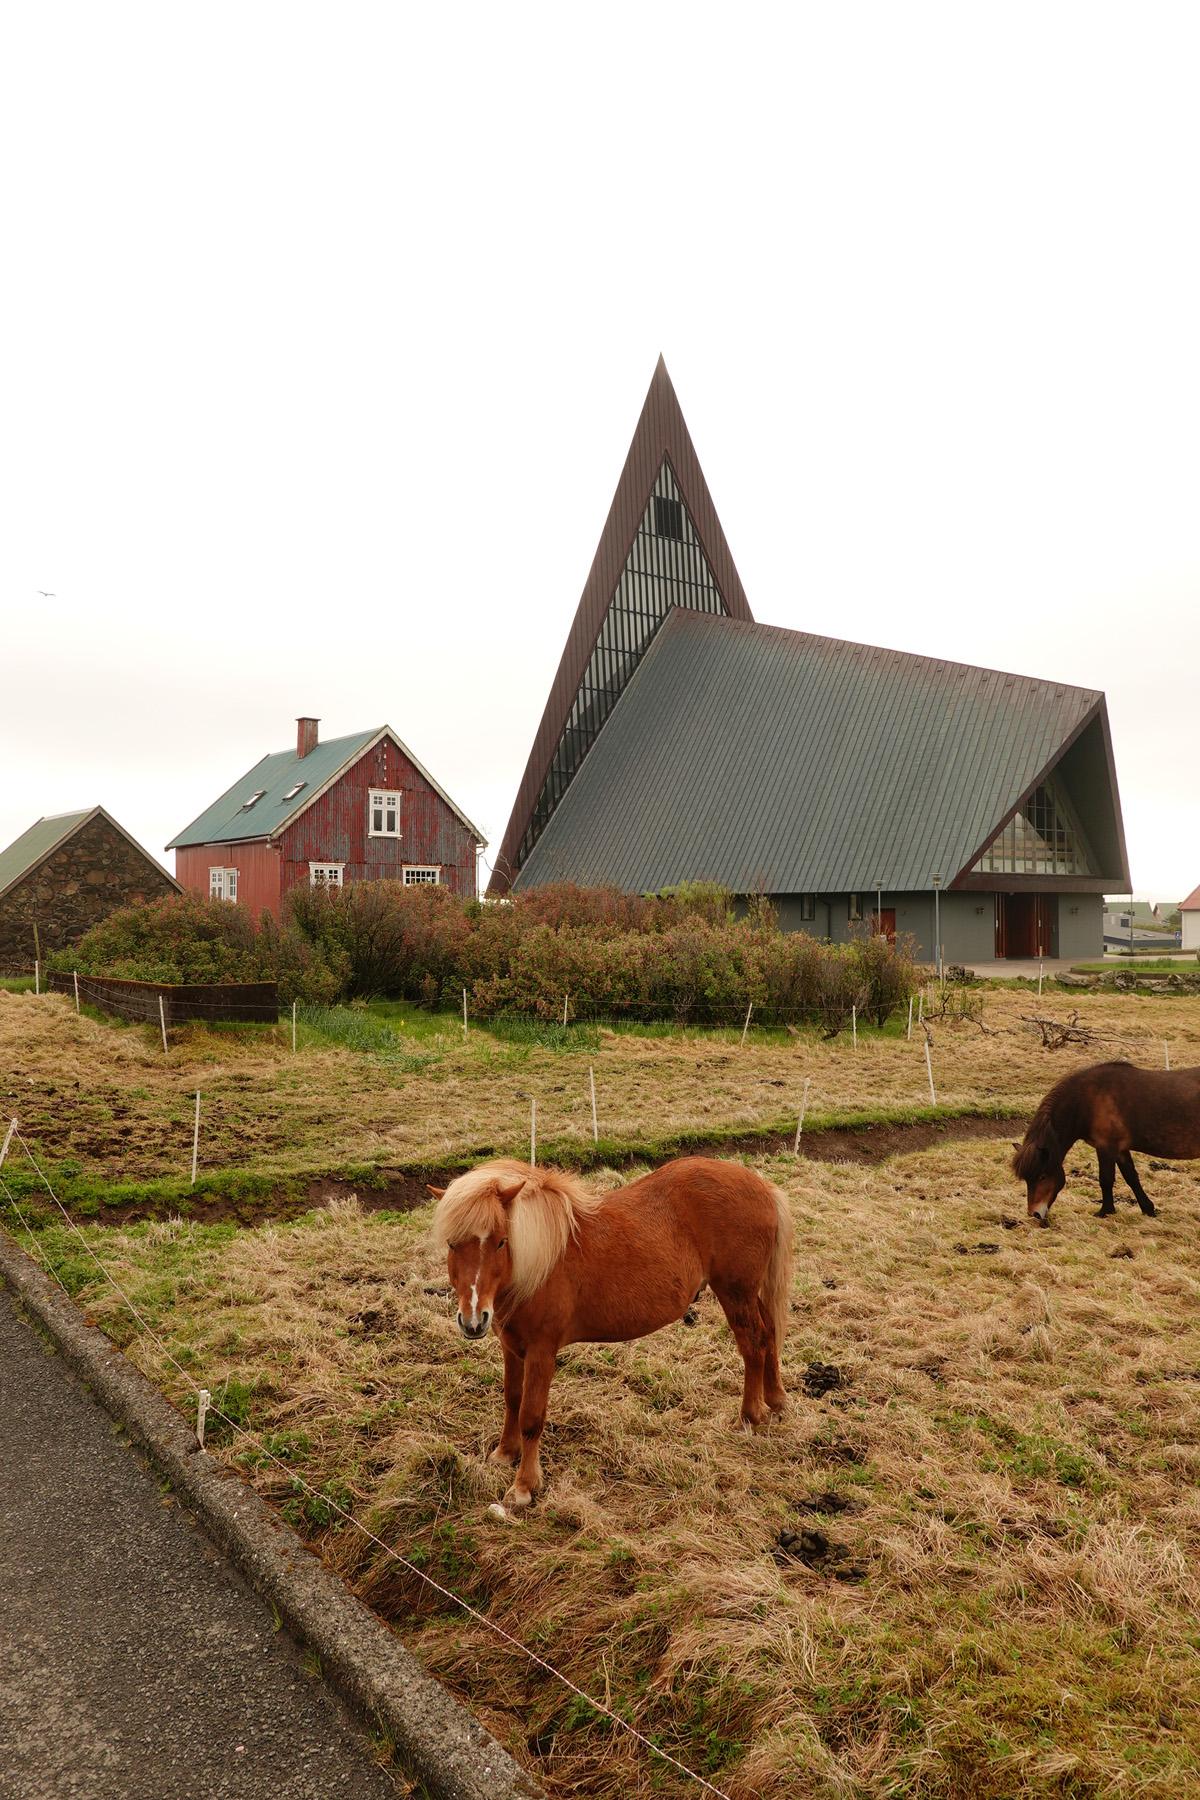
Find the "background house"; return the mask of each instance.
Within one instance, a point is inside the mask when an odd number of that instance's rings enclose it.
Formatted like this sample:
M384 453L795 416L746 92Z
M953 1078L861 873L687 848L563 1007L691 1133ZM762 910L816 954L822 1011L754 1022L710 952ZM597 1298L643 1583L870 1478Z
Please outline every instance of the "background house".
M409 885L443 885L472 898L476 892L476 854L486 840L387 725L320 743L316 718L299 718L296 748L266 755L166 847L176 849L176 872L183 886L199 894L241 902L257 914L265 907L278 917L283 896L297 884L345 885L356 881L390 879Z
M842 940L878 910L882 929L911 936L920 955L970 962L1002 957L1080 957L1101 952L1103 892L1128 883L1123 827L1104 695L1099 692L755 623L664 365L660 358L529 759L488 891L498 894L563 878L647 892L702 878L774 900L782 926Z
M89 929L122 906L144 902L179 890L177 882L100 805L85 810L42 818L0 853L0 968L16 971L31 970L37 957L73 944Z
M1200 886L1179 904L1182 918L1182 949L1200 951Z

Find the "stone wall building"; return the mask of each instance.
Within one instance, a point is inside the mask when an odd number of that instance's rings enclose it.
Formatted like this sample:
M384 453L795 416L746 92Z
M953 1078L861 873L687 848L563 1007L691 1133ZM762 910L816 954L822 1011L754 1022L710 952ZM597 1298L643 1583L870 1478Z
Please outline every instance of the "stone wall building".
M178 883L100 806L89 809L41 819L0 854L0 971L31 972L38 954L43 961L50 951L64 949L120 907L149 901L180 890Z

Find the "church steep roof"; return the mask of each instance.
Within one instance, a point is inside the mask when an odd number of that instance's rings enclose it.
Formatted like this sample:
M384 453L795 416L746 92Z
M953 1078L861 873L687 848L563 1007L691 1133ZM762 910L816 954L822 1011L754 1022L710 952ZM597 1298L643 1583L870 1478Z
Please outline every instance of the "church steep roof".
M680 609L664 623L524 863L518 888L566 877L584 884L613 883L628 891L656 891L688 879L714 879L736 892L827 893L929 889L936 874L944 887L966 874L997 832L1086 730L1095 736L1088 787L1101 795L1090 810L1105 817L1092 838L1102 866L1085 886L1128 882L1102 692Z

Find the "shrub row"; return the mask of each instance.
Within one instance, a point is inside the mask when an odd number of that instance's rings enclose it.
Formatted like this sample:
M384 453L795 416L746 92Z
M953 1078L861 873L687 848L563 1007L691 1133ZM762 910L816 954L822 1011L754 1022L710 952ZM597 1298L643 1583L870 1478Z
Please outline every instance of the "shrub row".
M278 980L281 1001L302 1000L314 1004L384 994L426 1005L460 1006L464 988L475 1015L521 1014L553 1019L605 1016L729 1021L752 1003L761 1022L815 1021L834 1031L849 1019L852 1006L882 1025L918 985L909 954L867 934L841 947L798 934L780 934L770 905L756 899L738 917L731 894L704 884L657 896L638 896L559 883L498 905L461 899L443 889L380 882L339 889L298 888L285 901L282 922L264 912L257 924L244 908L184 895L117 912L52 962L54 967L158 981Z

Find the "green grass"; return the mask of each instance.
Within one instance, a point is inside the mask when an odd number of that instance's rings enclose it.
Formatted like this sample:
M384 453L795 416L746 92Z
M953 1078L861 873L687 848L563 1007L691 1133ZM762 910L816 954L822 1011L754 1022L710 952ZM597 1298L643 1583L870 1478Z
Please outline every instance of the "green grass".
M1109 972L1116 966L1125 970L1138 971L1180 972L1180 965L1194 960L1200 965L1200 955L1189 951L1176 953L1175 955L1144 958L1121 956L1119 960L1111 957L1103 961L1079 963L1071 966L1071 973L1098 973Z
M18 993L35 990L35 978L31 976L11 976L9 977L0 977L0 988L9 992Z

